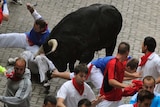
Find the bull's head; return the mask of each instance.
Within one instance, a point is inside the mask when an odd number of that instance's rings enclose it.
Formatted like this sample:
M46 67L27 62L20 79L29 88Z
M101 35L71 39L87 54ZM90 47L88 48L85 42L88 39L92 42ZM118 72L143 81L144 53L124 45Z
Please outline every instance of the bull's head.
M52 39L48 41L48 45L52 47L51 51L45 54L46 55L47 55L55 51L58 45L58 43L56 39ZM44 51L43 45L42 45L36 55L38 55L42 53L46 53Z
M56 39L50 39L45 46L43 45L42 45L36 55L38 55L42 53L46 53L44 54L48 57L46 58L49 58L59 71L65 71L67 69L68 57L67 58L65 53L67 49L68 50L66 47L65 49L63 48L61 48L58 52L58 43ZM49 50L50 51L46 51L46 49L48 50L47 48L49 48ZM64 50L62 51L61 49L62 49ZM48 47L52 47L50 48Z

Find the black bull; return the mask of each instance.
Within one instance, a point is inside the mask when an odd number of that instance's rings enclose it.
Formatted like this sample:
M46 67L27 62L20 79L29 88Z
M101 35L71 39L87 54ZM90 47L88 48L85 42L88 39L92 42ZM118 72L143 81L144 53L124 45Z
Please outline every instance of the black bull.
M106 55L112 55L113 52L116 44L117 38L122 26L122 18L121 14L115 7L111 5L101 4L94 4L87 7L84 7L77 10L69 14L65 17L55 26L51 32L49 37L46 42L42 45L42 48L46 55L53 63L59 71L65 71L67 67L68 62L69 63L69 67L71 71L72 71L74 67L74 63L78 60L82 63L86 63L90 62L93 58L94 56L94 52L100 50L103 48L107 49L106 50ZM50 43L47 41L52 40L56 41L56 45L50 41ZM51 48L54 47L54 49Z

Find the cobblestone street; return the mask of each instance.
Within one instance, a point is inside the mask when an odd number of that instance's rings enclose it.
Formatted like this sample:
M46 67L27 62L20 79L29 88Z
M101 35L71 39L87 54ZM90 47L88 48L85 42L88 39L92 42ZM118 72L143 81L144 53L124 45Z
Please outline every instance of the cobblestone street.
M160 54L160 35L159 37L160 31L160 0L22 0L23 4L24 5L16 5L12 3L11 4L11 0L8 0L8 6L10 13L10 17L8 22L3 22L1 27L0 28L0 34L2 33L21 32L26 32L30 30L32 28L34 20L28 11L25 4L29 2L33 4L37 3L37 6L35 8L43 17L45 19L48 21L48 25L51 30L64 16L65 16L71 12L80 8L81 7L87 6L91 4L98 3L112 4L113 5L121 12L123 19L123 26L121 31L119 35L118 36L117 45L121 42L121 41L125 41L130 43L131 47L130 56L132 56L136 58L138 58L142 55L141 52L141 44L145 36L151 36L157 39L157 45L156 52ZM42 107L43 102L45 94L44 93L44 89L42 85L38 83L34 79L33 84L33 89L31 103L31 107ZM7 64L7 59L11 57L15 57L19 55L19 53L23 51L23 49L13 48L1 48L0 55L0 65L4 66L7 68L11 67ZM50 94L56 95L56 93L59 88L66 80L57 78L53 78L55 79L52 79L51 84ZM0 75L0 94L3 95L6 87L6 78L2 75ZM95 58L102 57L105 55L103 50L100 51L95 53ZM124 102L128 104L128 100L127 98L123 98ZM115 55L117 48L117 46L116 47L114 54ZM0 107L4 104L0 102ZM96 89L93 88L94 91L97 92Z

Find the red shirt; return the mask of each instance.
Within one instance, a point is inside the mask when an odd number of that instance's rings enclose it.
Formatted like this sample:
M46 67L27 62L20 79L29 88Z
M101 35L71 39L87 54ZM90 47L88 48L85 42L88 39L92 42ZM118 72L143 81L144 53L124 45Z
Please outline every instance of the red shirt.
M124 74L126 63L124 62L120 62L117 58L113 58L115 59L110 60L106 66L106 68L104 72L105 73L104 76L106 75L106 72L108 72L108 80L112 79L116 79L118 81L122 83L123 81ZM121 100L122 96L122 89L120 88L116 88L112 87L114 88L110 90L112 91L106 92L105 92L103 87L104 87L105 84L103 82L100 92L101 95L105 95L105 99L109 101L117 101Z
M0 8L0 25L2 23L3 17L2 8Z

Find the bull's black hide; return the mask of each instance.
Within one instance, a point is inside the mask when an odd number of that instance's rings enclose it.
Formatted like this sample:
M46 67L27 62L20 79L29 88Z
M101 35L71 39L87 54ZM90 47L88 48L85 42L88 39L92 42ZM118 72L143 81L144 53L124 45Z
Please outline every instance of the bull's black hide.
M78 60L82 63L86 63L90 62L93 58L94 56L94 52L100 50L103 48L107 49L106 50L106 55L112 55L113 52L116 44L117 36L119 33L121 29L122 25L122 18L121 14L115 7L111 5L101 4L94 4L87 7L85 7L81 8L69 14L60 21L53 29L50 34L49 38L43 45L43 46L45 53L47 53L51 50L51 46L48 45L48 41L52 39L56 39L58 43L58 45L55 51L51 53L46 55L55 65L59 71L65 71L67 67L67 63L71 64L70 65L70 69L73 69L74 64L76 60Z

